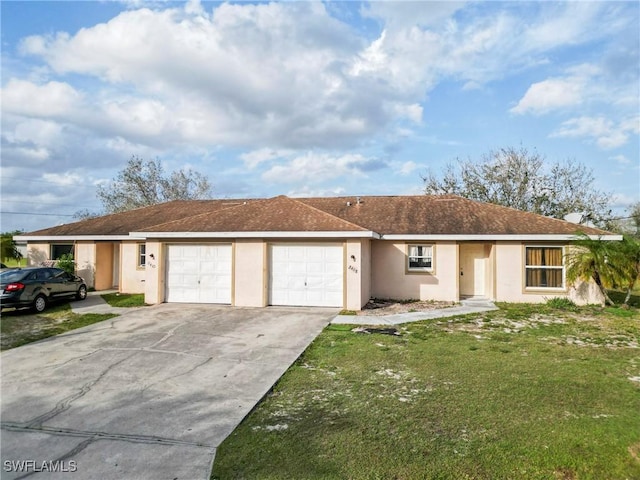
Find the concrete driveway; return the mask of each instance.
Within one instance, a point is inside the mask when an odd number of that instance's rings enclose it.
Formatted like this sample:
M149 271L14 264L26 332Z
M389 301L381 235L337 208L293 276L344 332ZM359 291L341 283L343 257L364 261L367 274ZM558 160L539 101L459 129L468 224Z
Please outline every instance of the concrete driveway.
M164 304L135 311L119 317L3 353L1 383L1 478L17 478L138 479L208 479L217 446L222 442L337 313L335 309L301 308L240 308L206 305Z

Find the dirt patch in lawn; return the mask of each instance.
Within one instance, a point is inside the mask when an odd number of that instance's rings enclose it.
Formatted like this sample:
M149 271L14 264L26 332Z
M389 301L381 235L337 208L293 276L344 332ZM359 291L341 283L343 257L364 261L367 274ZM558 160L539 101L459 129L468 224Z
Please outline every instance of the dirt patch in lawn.
M28 309L11 309L3 310L0 319L0 350L5 350L19 346L39 340L116 316L115 314L77 314L72 312L68 304L54 306L39 314L33 313Z
M357 312L357 315L374 316L380 316L398 314L402 313L421 312L437 309L448 308L457 304L454 302L427 301L413 300L403 300L381 299L371 299L361 310Z

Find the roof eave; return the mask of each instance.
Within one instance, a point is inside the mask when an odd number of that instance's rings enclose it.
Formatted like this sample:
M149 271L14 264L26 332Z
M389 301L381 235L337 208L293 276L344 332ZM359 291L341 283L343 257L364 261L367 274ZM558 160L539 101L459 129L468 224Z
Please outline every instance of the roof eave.
M577 234L385 234L380 236L380 240L433 241L445 241L449 240L454 241L478 241L482 240L509 241L572 241L577 238ZM606 235L588 235L592 240L619 241L623 239L623 235L611 234Z
M141 239L144 237L136 237L135 235L127 234L122 235L17 235L12 238L17 242L37 242L41 241L45 242L56 241L64 241L68 242L83 241L116 241L131 240L139 238Z
M226 239L235 238L370 238L379 239L380 235L372 231L264 231L250 231L248 232L132 232L130 235L136 238L161 238L165 239L190 238L222 238Z

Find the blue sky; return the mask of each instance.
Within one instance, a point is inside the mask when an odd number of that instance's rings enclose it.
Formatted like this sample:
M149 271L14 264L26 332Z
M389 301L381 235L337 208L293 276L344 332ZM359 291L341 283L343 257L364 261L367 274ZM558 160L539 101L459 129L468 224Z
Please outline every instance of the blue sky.
M422 176L429 170L437 172L457 158L478 160L492 149L520 145L543 154L551 162L575 159L593 169L597 189L609 192L613 210L620 215L629 204L640 200L640 4L636 2L305 2L61 2L1 1L2 33L1 230L31 230L73 221L70 215L81 209L100 210L95 188L114 178L132 155L161 160L167 171L187 167L209 176L215 198L232 197L421 194Z

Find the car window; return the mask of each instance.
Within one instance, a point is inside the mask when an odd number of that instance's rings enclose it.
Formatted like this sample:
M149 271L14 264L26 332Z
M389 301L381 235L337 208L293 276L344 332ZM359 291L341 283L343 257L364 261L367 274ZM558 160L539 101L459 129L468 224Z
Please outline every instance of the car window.
M50 278L51 278L52 275L50 271L48 270L41 270L37 272L37 279L40 280L46 280Z
M52 274L55 278L59 278L63 279L68 278L68 274L66 271L59 269L51 269Z
M12 270L10 271L0 272L0 283L4 284L24 280L29 272L25 272L20 270Z

